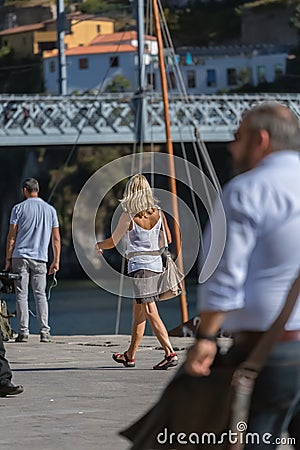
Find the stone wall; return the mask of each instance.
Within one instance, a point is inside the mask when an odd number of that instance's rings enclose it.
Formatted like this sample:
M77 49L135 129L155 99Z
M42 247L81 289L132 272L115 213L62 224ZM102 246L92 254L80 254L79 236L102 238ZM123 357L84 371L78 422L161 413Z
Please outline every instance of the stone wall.
M37 6L31 7L17 8L12 6L0 7L0 30L2 30L13 27L18 26L28 25L42 22L53 18L53 9L49 6Z

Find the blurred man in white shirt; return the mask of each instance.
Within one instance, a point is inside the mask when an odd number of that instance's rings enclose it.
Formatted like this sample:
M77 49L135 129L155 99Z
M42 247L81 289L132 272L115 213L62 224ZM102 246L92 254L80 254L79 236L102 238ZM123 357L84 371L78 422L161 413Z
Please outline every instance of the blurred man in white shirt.
M216 337L220 329L233 334L235 341L235 355L241 341L240 356L242 361L263 332L268 329L279 313L288 291L300 268L300 130L298 118L286 106L273 102L259 105L246 113L236 134L235 139L228 147L239 175L225 186L222 197L227 223L227 237L223 255L215 272L200 288L199 308L201 321L196 342L187 355L186 370L192 375L208 375L217 353ZM290 432L298 441L296 448L300 448L300 302L298 301L288 321L280 342L276 345L257 381L251 405L248 432L269 433L275 438L280 436L290 424ZM251 444L251 448L276 448L275 444L264 447L261 442L259 446ZM231 353L230 349L225 358L230 361Z

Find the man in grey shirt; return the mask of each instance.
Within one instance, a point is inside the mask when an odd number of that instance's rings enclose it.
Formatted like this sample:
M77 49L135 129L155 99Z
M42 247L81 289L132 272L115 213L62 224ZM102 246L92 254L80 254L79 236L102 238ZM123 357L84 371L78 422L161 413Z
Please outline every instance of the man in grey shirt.
M60 240L59 225L55 209L47 203L38 197L39 189L38 181L33 178L27 178L22 185L22 190L25 200L14 206L11 212L9 232L7 238L5 270L13 270L13 272L21 274L21 278L15 282L17 314L19 325L19 333L15 342L27 342L29 335L28 285L30 280L35 300L37 317L40 327L40 342L50 342L50 328L48 322L48 306L46 294L46 280L49 244L51 239L53 254L53 259L48 272L49 276L59 270L60 252L61 247Z

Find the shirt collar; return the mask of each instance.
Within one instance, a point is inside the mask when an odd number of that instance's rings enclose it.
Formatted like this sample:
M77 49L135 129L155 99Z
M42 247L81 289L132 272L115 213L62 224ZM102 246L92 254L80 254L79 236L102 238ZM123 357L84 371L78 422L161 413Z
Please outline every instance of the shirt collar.
M300 152L296 150L279 150L281 151L276 151L271 153L264 158L263 159L260 163L259 165L280 164L278 163L282 164L283 160L286 161L290 161L296 163L296 162L300 162Z

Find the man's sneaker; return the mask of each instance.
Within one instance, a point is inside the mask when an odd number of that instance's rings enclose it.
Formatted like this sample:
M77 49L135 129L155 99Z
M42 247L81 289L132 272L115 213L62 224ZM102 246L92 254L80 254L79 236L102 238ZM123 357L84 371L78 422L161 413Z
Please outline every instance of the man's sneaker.
M26 334L19 333L15 339L15 342L28 342L29 336L30 335Z
M178 365L178 358L176 353L173 353L168 356L165 355L164 359L159 363L152 368L155 370L166 370L171 367L174 367Z
M40 342L44 342L46 343L51 342L51 336L49 332L41 332L40 337Z

